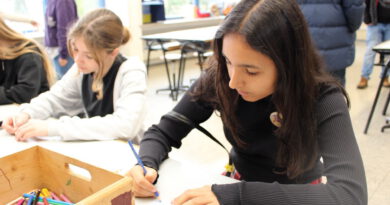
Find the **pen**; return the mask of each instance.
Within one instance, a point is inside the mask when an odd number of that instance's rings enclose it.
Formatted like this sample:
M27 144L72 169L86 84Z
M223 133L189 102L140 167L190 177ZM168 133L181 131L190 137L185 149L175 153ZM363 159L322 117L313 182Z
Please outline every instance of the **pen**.
M142 161L136 151L131 141L129 139L128 143L132 150L137 160L139 165L142 167L144 175L146 175L147 171ZM157 190L154 194L157 199L161 202L161 200L159 196L159 192Z

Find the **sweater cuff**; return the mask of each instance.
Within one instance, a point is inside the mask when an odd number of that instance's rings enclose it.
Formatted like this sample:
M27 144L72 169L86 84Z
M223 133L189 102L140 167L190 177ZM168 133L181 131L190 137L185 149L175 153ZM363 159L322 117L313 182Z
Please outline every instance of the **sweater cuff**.
M218 200L219 204L233 205L240 204L240 193L239 188L240 190L239 184L241 183L235 183L231 184L213 184L211 188L213 192L216 196Z
M60 136L59 130L60 124L61 123L57 120L50 120L52 119L48 120L48 136ZM64 138L63 140L65 140Z
M30 109L29 108L30 104L28 103L24 103L20 105L19 108L19 112L21 113L25 113L29 115L30 117L30 119L40 119L36 117L38 116L35 116L33 111Z

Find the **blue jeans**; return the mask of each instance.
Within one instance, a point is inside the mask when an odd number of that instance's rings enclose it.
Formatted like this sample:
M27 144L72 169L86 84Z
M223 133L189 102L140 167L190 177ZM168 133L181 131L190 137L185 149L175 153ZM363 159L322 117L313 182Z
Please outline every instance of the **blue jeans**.
M59 81L62 77L70 68L74 63L73 57L72 59L69 55L67 58L67 62L68 61L66 65L63 67L60 66L58 61L59 57L59 55L57 55L54 59L54 63L57 76L57 78Z
M372 48L383 41L390 40L390 24L385 24L379 23L376 25L371 25L367 26L366 52L365 52L363 65L362 70L362 77L369 79L370 76L373 70L374 63L376 51L375 53L372 49ZM384 67L382 70L381 76L383 76ZM385 76L389 76L390 72L388 72Z

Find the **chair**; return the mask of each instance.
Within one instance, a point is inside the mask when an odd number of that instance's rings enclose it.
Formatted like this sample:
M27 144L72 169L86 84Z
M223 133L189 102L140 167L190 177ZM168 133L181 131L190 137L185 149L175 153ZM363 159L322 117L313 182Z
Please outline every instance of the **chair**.
M387 98L387 99L385 103L385 106L382 114L385 115L387 111L388 106L390 102L390 90ZM385 129L390 128L390 117L387 117L386 120L386 125L382 126L381 131L382 132L384 132Z
M167 53L167 51L177 50L177 46L174 44L168 48L171 49L164 48L162 41L159 41L160 45L160 48L162 48L163 54L160 58L164 59L169 86L168 88L158 89L156 93L163 91L169 90L171 92L170 95L175 102L180 91L186 91L189 87L183 85L184 73L185 69L186 59L190 53L197 52L198 62L201 70L203 69L202 65L205 58L204 55L206 51L210 48L210 43L198 42L184 42L179 45L180 49L180 53ZM174 69L174 64L179 61L178 69ZM168 61L172 63L173 67L172 69L169 69ZM148 43L148 48L153 49L150 42ZM148 54L148 60L150 57L150 50ZM147 66L149 63L147 61ZM173 78L171 81L171 77Z
M147 71L149 70L150 62L150 56L152 51L162 51L163 53L163 57L165 54L165 52L171 51L178 50L182 47L181 46L180 42L174 41L170 41L152 40L146 40L146 42L148 49L146 67L147 67ZM164 61L165 63L165 59L163 59Z
M182 57L181 53L167 53L159 58L167 62L170 62L171 64L170 68L168 67L167 71L167 75L170 76L168 79L169 83L169 87L167 88L158 89L157 88L156 93L158 93L162 91L170 91L170 95L173 99L174 97L174 92L177 92L181 90L184 91L189 88L188 87L188 86L179 85L176 81L177 78L176 73L175 66L176 62L180 62L180 61ZM172 82L171 82L170 78L171 79L170 77L172 77ZM172 76L169 74L172 73Z
M372 105L368 119L364 130L364 134L367 134L368 129L377 103L380 95L384 80L386 77L385 73L387 73L390 68L390 59L388 59L386 63L382 63L379 65L384 65L385 67L383 74L384 72L384 74L381 79L375 96L374 101ZM384 109L382 114L385 115L387 110L388 104L390 100L390 92L389 95L386 101ZM382 126L382 131L387 128L385 124L384 129Z
M389 125L390 121L390 117L387 117L386 120L386 125L382 126L381 131L382 132L384 132L385 129L390 128L390 123Z

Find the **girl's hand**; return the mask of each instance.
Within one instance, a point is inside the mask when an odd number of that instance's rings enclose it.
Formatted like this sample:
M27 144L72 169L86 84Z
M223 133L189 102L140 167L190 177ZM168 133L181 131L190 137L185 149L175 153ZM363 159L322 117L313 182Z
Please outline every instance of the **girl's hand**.
M66 58L64 59L60 57L59 56L58 61L59 65L62 67L66 66L68 62L68 60Z
M48 122L44 120L33 120L35 119L29 120L29 121L16 129L15 136L17 141L26 141L28 138L40 136L47 136L48 134Z
M132 177L134 181L134 192L136 197L154 197L154 194L157 190L153 184L152 183L156 180L157 176L157 171L151 168L147 167L145 167L147 171L146 175L144 176L143 170L141 166L140 165L136 165L126 174Z
M26 113L20 113L20 114L13 116L11 116L5 119L2 125L2 128L6 130L9 134L15 134L16 130L21 126L27 122L30 118L30 116Z
M175 205L201 205L205 204L210 205L219 205L219 203L215 195L212 191L211 189L211 185L207 185L200 188L187 190L182 194L173 200L172 204Z

